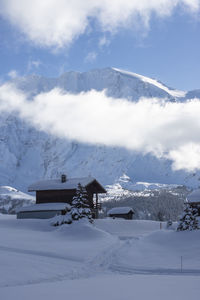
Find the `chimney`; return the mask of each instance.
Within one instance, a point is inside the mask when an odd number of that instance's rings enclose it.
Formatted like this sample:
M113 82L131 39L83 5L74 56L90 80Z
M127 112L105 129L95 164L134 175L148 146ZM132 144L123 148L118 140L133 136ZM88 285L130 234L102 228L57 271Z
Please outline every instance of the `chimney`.
M61 177L61 182L63 183L67 181L67 176L64 174L62 174Z

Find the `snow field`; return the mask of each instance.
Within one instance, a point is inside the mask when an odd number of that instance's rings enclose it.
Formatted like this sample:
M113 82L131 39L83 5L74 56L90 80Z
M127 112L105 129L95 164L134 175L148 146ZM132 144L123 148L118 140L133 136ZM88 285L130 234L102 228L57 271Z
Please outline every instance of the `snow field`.
M83 220L69 225L63 225L59 227L50 226L50 220L16 220L14 216L0 215L0 294L4 300L15 298L22 300L29 299L55 299L59 297L66 297L71 300L84 299L95 299L123 300L130 299L134 296L138 299L145 300L158 299L187 300L198 295L200 291L199 281L200 269L200 258L199 254L200 244L200 231L186 232L177 232L173 230L166 230L164 222L161 231L159 222L152 221L104 219L95 221L94 225L88 224ZM183 268L181 273L180 262L181 255L183 260Z
M13 287L1 289L1 294L4 300L16 299L25 300L27 299L32 300L38 299L39 300L44 299L53 300L57 299L84 300L129 300L133 299L142 300L180 300L197 299L200 291L199 284L199 277L192 276L188 277L184 276L153 276L141 275L127 276L118 275L114 276L108 275L100 276L91 278L74 280L61 281L49 283Z

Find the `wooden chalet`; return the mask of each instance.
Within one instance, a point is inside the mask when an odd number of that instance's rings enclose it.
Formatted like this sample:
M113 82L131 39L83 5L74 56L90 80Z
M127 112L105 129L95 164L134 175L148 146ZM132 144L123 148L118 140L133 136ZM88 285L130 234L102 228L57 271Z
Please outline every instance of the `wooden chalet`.
M36 205L32 208L30 207L30 212L34 212L31 209L38 212L39 206L43 209L42 211L45 212L45 207L43 204L49 204L45 206L51 209L56 204L60 203L60 204L64 203L71 204L74 196L75 196L77 187L79 183L86 189L88 196L88 203L91 209L94 218L98 218L98 212L101 207L98 197L98 193L106 193L106 191L100 183L96 179L92 177L74 178L67 178L67 176L63 174L60 179L43 180L34 183L28 187L28 192L36 192ZM22 218L29 215L27 211L20 215L21 209L18 215L18 217ZM40 219L42 214L43 215L49 216L49 213L45 213L41 214L41 209L40 210ZM64 210L60 212L64 215ZM38 216L38 213L35 213L35 216ZM53 213L56 215L56 212Z
M115 207L111 209L107 212L107 216L113 218L113 219L118 218L122 218L124 219L131 220L133 217L134 212L132 208L130 207Z

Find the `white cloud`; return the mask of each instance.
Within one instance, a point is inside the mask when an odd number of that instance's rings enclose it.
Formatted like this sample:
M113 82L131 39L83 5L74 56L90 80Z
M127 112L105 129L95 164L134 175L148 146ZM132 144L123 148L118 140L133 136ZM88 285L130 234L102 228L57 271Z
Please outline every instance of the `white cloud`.
M40 60L30 60L28 63L28 64L27 68L29 72L30 71L33 69L38 69L42 63L41 62Z
M13 79L19 76L17 71L16 70L12 70L7 74L9 78L10 77L12 79Z
M89 52L85 58L84 61L87 63L91 63L95 61L97 57L97 53L95 52Z
M200 111L200 99L195 99L182 103L171 103L155 99L142 99L136 103L128 101L124 99L115 99L107 97L104 92L92 91L75 95L65 93L59 89L55 89L47 93L40 94L30 101L25 94L9 84L0 85L0 111L14 112L21 118L39 129L63 138L73 139L81 142L95 144L103 144L109 146L118 146L144 153L151 153L158 157L164 157L172 160L174 169L183 169L190 170L200 169L200 123L199 119Z
M174 150L171 150L168 156L173 162L173 168L178 170L181 169L191 170L200 169L200 143L194 142L196 143L191 143L193 142L189 143L188 143ZM197 131L196 134L198 134Z
M57 48L69 45L77 37L85 32L89 25L91 19L96 20L102 31L116 32L121 27L127 27L132 28L137 27L138 22L148 27L150 17L153 13L160 17L166 17L171 15L176 7L182 8L191 12L197 12L199 9L199 0L124 0L55 0L1 0L0 5L0 13L23 32L31 41L38 45Z
M105 46L109 46L110 42L110 40L105 36L104 36L100 38L99 41L99 47L101 48Z

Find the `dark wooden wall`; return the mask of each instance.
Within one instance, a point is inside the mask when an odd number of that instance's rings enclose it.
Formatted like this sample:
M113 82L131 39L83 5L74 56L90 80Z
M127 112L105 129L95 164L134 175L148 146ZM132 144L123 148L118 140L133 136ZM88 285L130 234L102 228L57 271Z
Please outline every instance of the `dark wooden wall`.
M71 204L72 202L72 200L76 193L76 190L48 190L46 191L36 191L36 204L43 203L55 203L62 202ZM88 192L88 202L91 208L93 208L94 204L93 203L93 194L89 189Z
M134 213L130 212L126 214L110 214L109 216L113 218L121 218L129 220L133 218L133 214Z

